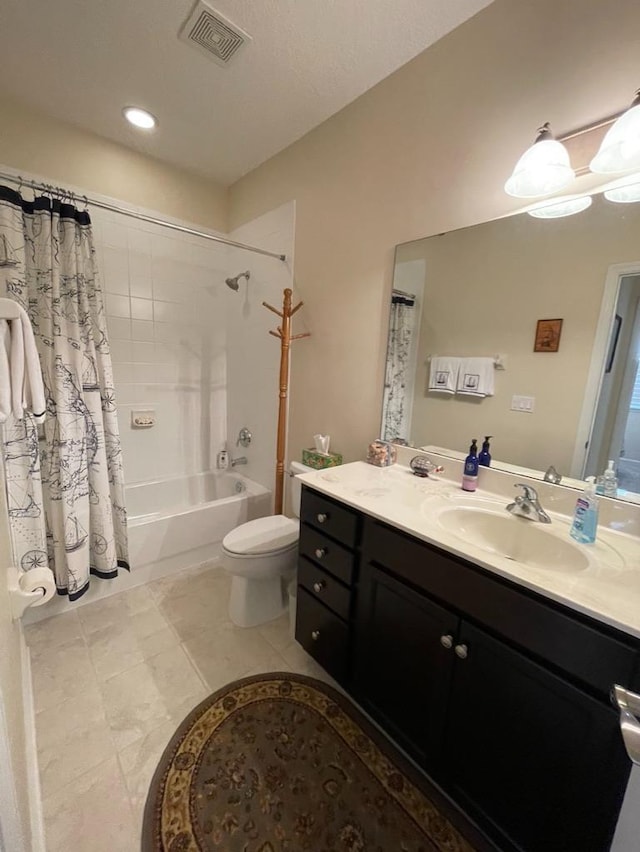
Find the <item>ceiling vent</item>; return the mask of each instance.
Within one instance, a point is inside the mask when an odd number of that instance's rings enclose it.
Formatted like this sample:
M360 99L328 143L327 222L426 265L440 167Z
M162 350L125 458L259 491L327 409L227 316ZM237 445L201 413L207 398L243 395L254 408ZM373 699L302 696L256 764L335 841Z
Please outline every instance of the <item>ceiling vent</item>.
M192 12L184 24L179 34L180 39L194 46L208 57L221 65L226 67L232 59L251 39L249 35L231 22L220 13L200 0L197 0Z

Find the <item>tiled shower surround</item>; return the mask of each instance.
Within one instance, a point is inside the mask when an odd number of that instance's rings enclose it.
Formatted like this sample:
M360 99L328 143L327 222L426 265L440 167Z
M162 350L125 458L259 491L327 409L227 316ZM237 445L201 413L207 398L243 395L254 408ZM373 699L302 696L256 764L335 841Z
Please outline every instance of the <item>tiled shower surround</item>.
M128 483L201 472L214 468L217 452L223 447L229 426L229 449L235 451L235 433L246 424L255 435L255 444L245 452L250 463L242 472L270 488L274 464L279 354L276 341L267 334L275 318L261 306L263 300L281 304L283 287L291 286L291 264L137 221L119 214L92 210L99 270L104 286L126 479ZM293 207L290 203L248 224L232 237L291 255L293 239ZM151 429L132 428L131 415L136 410L154 410L156 423ZM242 279L238 293L225 286L225 279L247 269L252 273L248 284Z

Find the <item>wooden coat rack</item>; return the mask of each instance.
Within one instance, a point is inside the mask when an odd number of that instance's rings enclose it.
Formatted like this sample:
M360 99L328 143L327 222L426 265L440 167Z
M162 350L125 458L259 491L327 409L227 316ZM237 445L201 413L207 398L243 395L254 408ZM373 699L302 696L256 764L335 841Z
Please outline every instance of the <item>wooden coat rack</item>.
M292 290L286 287L284 294L282 312L264 301L262 305L283 319L281 324L276 331L270 330L269 334L281 339L281 351L279 389L279 404L277 438L277 458L276 465L274 514L282 514L283 510L284 478L284 469L286 445L287 421L287 403L289 380L289 353L291 340L309 337L309 333L291 335L291 318L303 305L302 301L292 308L291 304Z

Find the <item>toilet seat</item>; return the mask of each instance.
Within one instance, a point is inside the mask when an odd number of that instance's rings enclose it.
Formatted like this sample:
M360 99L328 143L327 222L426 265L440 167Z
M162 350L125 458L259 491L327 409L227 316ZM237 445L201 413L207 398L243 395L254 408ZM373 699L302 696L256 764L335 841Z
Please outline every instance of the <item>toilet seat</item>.
M299 521L288 518L282 515L277 515L257 519L243 524L231 531L224 537L222 542L223 550L237 557L253 557L267 554L272 555L288 551L296 547L299 536Z

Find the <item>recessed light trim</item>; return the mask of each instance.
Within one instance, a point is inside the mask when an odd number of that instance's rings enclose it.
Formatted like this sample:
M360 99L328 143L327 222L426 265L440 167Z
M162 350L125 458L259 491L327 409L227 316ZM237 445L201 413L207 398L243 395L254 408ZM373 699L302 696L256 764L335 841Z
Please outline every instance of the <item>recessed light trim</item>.
M127 121L138 129L147 130L152 130L156 128L158 123L156 118L148 111L138 107L128 106L122 110L124 116Z

